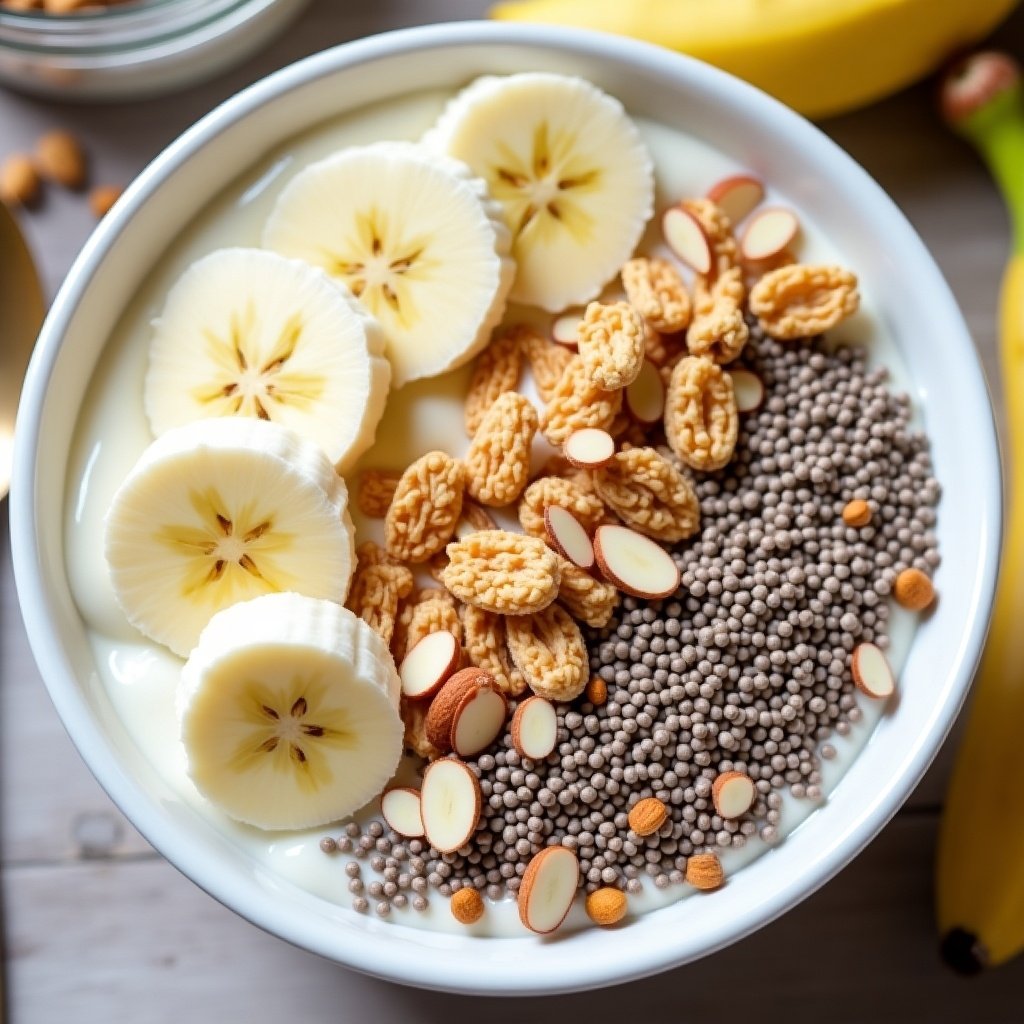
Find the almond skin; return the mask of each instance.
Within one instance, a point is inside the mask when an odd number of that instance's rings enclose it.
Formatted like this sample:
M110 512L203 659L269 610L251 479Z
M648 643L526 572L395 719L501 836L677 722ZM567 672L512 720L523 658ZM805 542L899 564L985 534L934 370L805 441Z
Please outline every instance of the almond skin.
M488 686L500 690L491 674L474 666L458 671L448 679L431 702L426 718L425 727L427 740L444 753L450 752L452 748L452 728L463 702L481 686Z
M639 836L644 837L654 834L663 825L668 815L668 809L662 801L652 796L641 800L631 809L628 815L629 828Z

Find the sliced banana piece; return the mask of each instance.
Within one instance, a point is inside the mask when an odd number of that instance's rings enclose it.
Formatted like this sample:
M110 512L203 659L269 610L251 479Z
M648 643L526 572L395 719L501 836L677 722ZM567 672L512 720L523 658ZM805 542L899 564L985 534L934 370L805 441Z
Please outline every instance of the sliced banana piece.
M353 529L347 512L348 491L320 447L279 425L256 419L230 417L194 422L165 433L148 447L114 496L105 521L105 553L117 601L133 626L182 657L188 655L211 616L227 606L270 592L289 591L344 602L354 564Z
M385 142L349 148L304 169L284 188L265 227L263 242L269 248L320 267L344 283L384 328L395 387L416 379L434 376L465 363L482 349L502 316L515 268L508 256L511 240L498 205L488 198L485 184L462 163L411 143Z
M514 238L513 253L518 269L510 300L557 312L592 300L632 254L653 211L653 165L637 129L618 101L582 79L550 73L535 72L477 79L451 101L434 128L424 138L424 143L463 161L487 182L492 195L501 203Z
M290 593L267 595L232 606L212 618L182 670L178 705L188 773L199 792L231 817L264 829L297 829L327 824L350 815L382 791L399 763L404 729L398 711L400 683L386 644L363 621L338 604Z
M384 338L381 329L345 288L317 268L259 249L230 248L213 252L190 266L169 292L164 309L155 322L144 395L146 412L155 436L185 423L214 416L250 416L277 422L320 444L339 471L345 471L373 442L389 391L390 367L384 355Z

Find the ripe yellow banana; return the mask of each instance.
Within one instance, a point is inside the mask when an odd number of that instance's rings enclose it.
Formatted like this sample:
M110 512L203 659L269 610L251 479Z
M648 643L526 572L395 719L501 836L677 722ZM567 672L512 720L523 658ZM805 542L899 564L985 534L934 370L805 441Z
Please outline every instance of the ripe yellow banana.
M653 42L693 55L749 81L810 117L823 117L872 102L927 75L954 52L982 38L1014 7L1017 0L513 0L496 4L491 13L494 18L570 25L617 33Z
M1010 498L999 585L984 656L975 683L967 730L958 755L941 825L937 866L937 915L944 957L951 966L965 974L1003 963L1024 949L1024 761L1020 753L1020 731L1024 716L1024 505L1024 90L1019 67L1009 58L992 52L973 56L952 71L943 86L942 101L947 120L979 149L1004 192L1013 224L1013 250L1003 279L1000 310L1001 354L1007 422L1007 479Z

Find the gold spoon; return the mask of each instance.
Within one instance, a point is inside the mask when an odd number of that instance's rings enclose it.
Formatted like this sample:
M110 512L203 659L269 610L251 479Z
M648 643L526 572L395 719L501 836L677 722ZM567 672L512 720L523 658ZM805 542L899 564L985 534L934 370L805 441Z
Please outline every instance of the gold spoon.
M14 427L19 397L26 368L45 313L44 295L35 266L26 243L10 211L0 201L0 501L7 495L10 483Z

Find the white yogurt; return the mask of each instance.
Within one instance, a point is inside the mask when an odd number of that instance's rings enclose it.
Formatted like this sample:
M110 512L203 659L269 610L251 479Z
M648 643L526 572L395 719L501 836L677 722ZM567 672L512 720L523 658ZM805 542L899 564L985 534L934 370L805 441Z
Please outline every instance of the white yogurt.
M317 844L329 830L277 834L262 832L229 820L198 794L187 777L173 703L182 661L136 634L116 605L102 553L103 518L114 492L152 438L143 410L143 383L152 319L159 313L170 286L191 263L217 247L259 245L263 223L281 189L300 168L342 147L385 139L415 139L432 124L448 96L437 92L366 108L284 144L217 197L175 240L121 319L96 370L81 411L68 471L65 548L71 589L91 638L102 683L112 704L141 751L179 796L266 870L269 879L283 879L333 903L350 906L343 855L324 856ZM468 371L464 369L438 379L413 383L392 395L375 447L363 458L363 465L402 467L424 452L438 447L452 451L466 447L462 410ZM692 137L643 120L639 125L657 166L657 209L681 196L702 194L713 181L742 169ZM891 368L896 386L907 383L906 374L867 297L861 313L841 332L844 338L870 343L873 358ZM882 710L877 703L861 700L864 718L847 737L832 738L839 756L823 765L824 791L830 792L869 736ZM446 900L433 896L429 911L392 910L392 918L410 925L454 931L465 929L450 916ZM522 934L514 900L491 906L482 921L471 929L475 934ZM913 617L893 609L890 659L896 672L901 668L913 629ZM674 901L692 892L686 885L657 890L648 880L643 895L631 898L631 909L639 913ZM801 257L809 261L842 260L816 228L804 220ZM784 800L780 834L794 830L815 809L811 801ZM728 874L766 849L759 839L721 856ZM654 223L642 248L652 252L660 243ZM566 924L586 923L579 900ZM357 521L361 536L372 536L381 526ZM509 320L531 319L535 313L512 309ZM412 781L414 767L402 766ZM376 876L366 868L365 881Z

